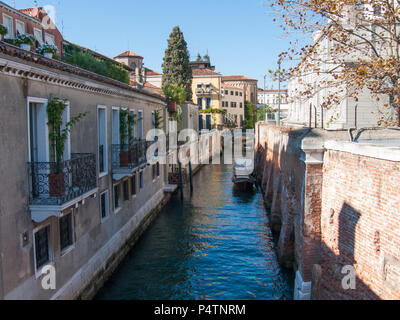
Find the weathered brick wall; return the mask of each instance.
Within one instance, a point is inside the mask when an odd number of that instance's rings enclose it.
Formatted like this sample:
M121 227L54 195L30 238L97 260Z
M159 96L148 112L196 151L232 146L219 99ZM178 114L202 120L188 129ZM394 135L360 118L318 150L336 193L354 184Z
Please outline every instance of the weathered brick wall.
M321 217L321 249L322 255L321 260L322 274L320 292L320 299L400 299L400 195L399 191L400 181L400 163L392 161L378 159L341 151L328 150L325 154L323 173L322 204ZM354 265L356 272L356 290L343 290L342 285L343 276L342 268L347 265Z
M262 123L258 123L256 130L257 159L256 174L264 193L265 201L270 208L270 220L273 229L280 232L280 236L278 246L278 257L281 264L287 267L292 267L294 262L295 238L295 217L298 217L303 208L303 203L302 199L305 174L305 164L300 159L301 150L299 144L299 139L307 130L302 129L284 128L279 128Z

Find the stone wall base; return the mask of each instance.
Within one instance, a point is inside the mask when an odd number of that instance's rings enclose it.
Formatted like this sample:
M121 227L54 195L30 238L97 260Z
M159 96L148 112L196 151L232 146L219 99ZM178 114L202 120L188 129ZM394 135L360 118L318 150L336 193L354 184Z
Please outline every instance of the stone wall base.
M119 265L134 246L140 237L158 215L169 200L172 195L166 194L161 190L156 194L133 216L129 222L125 224L117 234L104 246L71 278L69 282L62 287L52 298L52 300L89 300L94 298L97 293L103 286Z

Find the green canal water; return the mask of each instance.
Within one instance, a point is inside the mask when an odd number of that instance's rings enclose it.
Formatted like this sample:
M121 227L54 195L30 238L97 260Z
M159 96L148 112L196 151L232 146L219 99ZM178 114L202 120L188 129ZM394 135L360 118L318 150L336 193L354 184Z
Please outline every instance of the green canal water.
M232 165L210 165L202 168L194 178L194 194L192 198L186 189L183 203L178 195L174 196L155 221L145 233L115 273L97 295L96 300L204 300L208 299L219 300L283 300L292 299L292 275L281 270L276 258L274 238L271 233L269 223L262 199L262 195L255 190L251 192L235 191L232 186Z

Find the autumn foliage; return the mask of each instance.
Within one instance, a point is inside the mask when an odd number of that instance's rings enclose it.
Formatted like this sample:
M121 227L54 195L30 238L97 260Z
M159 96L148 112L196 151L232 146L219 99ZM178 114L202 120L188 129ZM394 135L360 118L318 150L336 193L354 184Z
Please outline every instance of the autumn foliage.
M281 72L288 77L297 77L300 85L297 94L304 98L311 97L322 90L326 93L322 102L322 107L331 108L338 104L345 98L351 98L357 101L361 93L368 92L378 109L377 124L387 126L400 125L400 1L387 0L272 0L271 6L276 14L275 20L280 22L285 33L298 39L303 39L309 37L311 44L300 44L302 41L291 41L291 47L285 52L281 53L281 58L301 60L296 66ZM307 76L311 73L317 76L318 83L307 81Z

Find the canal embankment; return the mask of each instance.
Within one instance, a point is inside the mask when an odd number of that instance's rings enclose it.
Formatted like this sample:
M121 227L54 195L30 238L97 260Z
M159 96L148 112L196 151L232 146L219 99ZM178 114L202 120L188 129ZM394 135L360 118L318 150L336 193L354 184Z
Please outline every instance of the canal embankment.
M278 259L282 266L293 268L296 273L294 296L298 300L315 299L399 299L400 267L400 254L398 250L400 239L398 231L400 227L400 197L398 193L400 166L400 130L377 129L330 131L319 129L271 126L264 123L258 123L256 129L256 176L261 187L264 200L269 208L272 228L279 232L278 249ZM343 278L350 273L356 289L343 286Z

